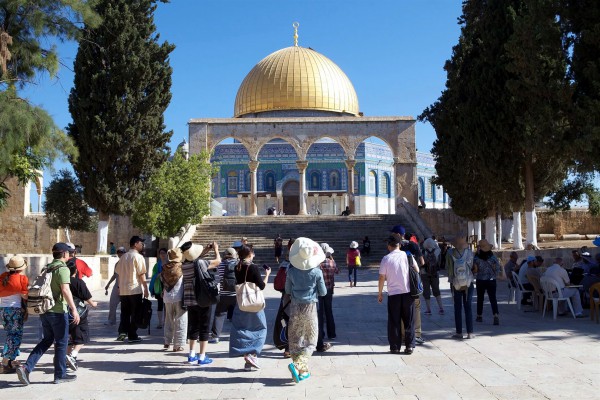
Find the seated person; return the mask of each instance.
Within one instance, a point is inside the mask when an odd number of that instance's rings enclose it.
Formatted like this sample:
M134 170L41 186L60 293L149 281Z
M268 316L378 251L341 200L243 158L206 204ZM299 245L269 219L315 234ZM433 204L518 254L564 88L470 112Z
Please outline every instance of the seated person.
M512 272L517 272L518 268L517 262L518 258L518 254L514 251L510 253L510 258L509 260L504 266L505 275L509 281L509 285L513 287L516 287L516 283L513 279Z
M533 285L528 281L527 275L529 268L535 268L534 264L537 262L535 256L528 256L527 259L522 262L520 266L518 271L519 281L522 285L525 290L533 291L534 289ZM530 302L531 293L524 293L521 302L524 305Z
M569 277L563 266L563 259L559 257L555 259L555 263L547 269L543 276L553 279L558 284L558 288L561 289L564 296L570 298L576 317L581 319L583 316L583 312L579 290L576 288L567 288L567 286L571 284ZM564 303L559 303L559 312L562 316L565 314Z

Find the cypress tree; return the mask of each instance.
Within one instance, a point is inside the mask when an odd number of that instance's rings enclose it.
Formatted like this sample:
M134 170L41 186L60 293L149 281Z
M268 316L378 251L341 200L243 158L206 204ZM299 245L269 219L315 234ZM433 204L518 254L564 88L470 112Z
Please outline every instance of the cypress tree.
M169 152L167 144L173 132L165 130L163 115L171 99L171 68L169 64L169 55L175 47L167 42L160 43L153 18L156 0L100 0L95 9L103 20L99 27L87 29L85 40L81 42L75 62L75 82L69 98L69 109L74 122L68 126L68 132L78 147L80 156L72 165L84 189L84 198L99 214L98 252L106 252L109 214L125 215L131 212L134 200L139 196L152 173L167 159Z

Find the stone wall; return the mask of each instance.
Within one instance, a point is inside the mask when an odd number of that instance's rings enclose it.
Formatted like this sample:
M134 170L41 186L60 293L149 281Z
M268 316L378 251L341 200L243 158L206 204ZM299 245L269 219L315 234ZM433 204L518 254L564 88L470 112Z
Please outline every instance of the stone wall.
M51 229L47 224L44 213L30 213L29 186L24 187L18 184L13 178L5 182L11 194L6 208L0 212L0 254L28 253L33 254L49 254L53 244L59 241L67 241L64 231ZM108 242L114 242L117 246L124 246L128 248L129 238L133 235L142 233L133 227L128 216L112 216L109 226ZM74 244L82 246L82 254L94 254L96 250L97 232L83 232L71 231L71 240Z
M437 238L443 237L455 237L457 232L467 232L467 221L462 218L457 216L451 209L426 209L419 209L419 214L431 231Z

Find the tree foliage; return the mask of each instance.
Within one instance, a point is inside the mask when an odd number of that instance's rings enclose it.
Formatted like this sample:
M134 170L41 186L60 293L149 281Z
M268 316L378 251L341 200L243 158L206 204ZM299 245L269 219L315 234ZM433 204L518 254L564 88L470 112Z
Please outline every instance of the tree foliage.
M69 170L62 170L53 175L53 179L45 190L45 194L44 209L48 226L53 229L61 229L83 231L94 231L97 227L97 220L90 210L88 205L83 198L83 189L77 180Z
M196 224L201 223L202 217L209 214L210 190L210 182L213 172L208 153L191 156L187 161L178 151L171 161L163 164L150 178L146 189L134 203L133 222L135 226L152 235L162 238L174 236L180 228L188 224Z
M163 115L171 99L171 69L168 56L175 47L167 42L160 43L153 19L155 0L101 0L95 8L103 20L99 27L86 29L75 60L75 82L69 98L69 109L74 122L67 127L69 136L73 139L80 152L80 157L73 161L74 169L84 189L84 197L89 204L100 213L100 220L107 220L109 214L127 215L132 209L133 201L141 195L155 169L167 160L168 152L167 144L173 132L165 132Z

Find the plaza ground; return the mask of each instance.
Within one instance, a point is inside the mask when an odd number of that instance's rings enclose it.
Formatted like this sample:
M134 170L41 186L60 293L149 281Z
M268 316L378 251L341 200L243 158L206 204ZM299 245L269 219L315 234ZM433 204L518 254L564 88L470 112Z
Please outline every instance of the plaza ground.
M344 271L338 276L334 299L337 336L332 349L325 353L315 353L311 361L312 377L306 382L294 384L286 367L289 362L272 344L272 327L280 296L268 285L266 312L269 324L267 342L260 359L262 370L245 373L241 358L229 358L227 336L218 344L209 346L209 355L215 360L211 366L201 367L186 364L186 353L162 352L162 337L153 320L151 334L140 344L116 343L114 327L103 326L107 313L108 298L103 291L94 291L94 297L102 303L90 316L94 341L80 353L77 382L53 385L52 353L44 356L31 376L32 385L23 388L15 375L0 375L0 394L4 398L59 399L268 399L464 399L600 399L600 326L588 318L559 317L554 321L551 315L519 310L515 304L507 304L508 291L504 282L499 283L501 326L493 326L489 303L484 304L484 323L475 323L476 339L457 341L450 338L454 331L453 309L448 283L442 278L443 297L446 315L439 315L434 304L433 316L422 316L423 334L427 341L411 355L389 354L386 333L386 305L377 303L377 269L360 270L358 288L348 288ZM27 324L21 360L25 358L37 341L37 321L33 316ZM225 333L231 324L226 322Z

